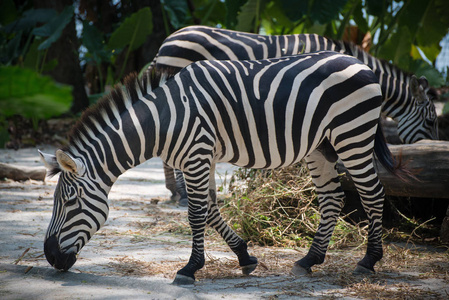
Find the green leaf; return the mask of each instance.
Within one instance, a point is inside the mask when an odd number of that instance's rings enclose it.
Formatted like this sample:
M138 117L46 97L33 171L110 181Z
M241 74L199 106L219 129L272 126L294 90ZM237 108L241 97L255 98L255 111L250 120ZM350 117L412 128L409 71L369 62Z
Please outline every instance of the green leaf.
M437 70L432 66L422 60L415 60L410 63L408 70L413 73L418 77L424 76L426 77L428 81L430 86L436 87L440 87L444 85L445 81L443 75Z
M226 6L224 1L218 0L194 0L195 12L194 10L193 14L196 19L200 20L202 25L214 26L218 24L224 24L226 16Z
M230 29L234 29L236 26L238 22L237 17L240 10L243 5L245 4L246 0L227 0L225 1L226 9L226 17L225 21L226 27Z
M381 17L385 12L385 9L388 5L388 4L384 2L391 2L391 0L390 1L382 0L366 0L367 13L373 16Z
M53 18L58 15L55 9L31 9L24 12L21 18L11 23L4 27L5 32L10 33L25 30L30 30L35 27L37 23L47 23Z
M449 14L449 1L434 0L430 1L415 0L411 0L404 4L406 6L398 21L399 26L404 26L408 27L414 42L421 47L428 47L439 42L448 32L449 20L447 17Z
M411 35L407 27L401 27L397 32L393 34L391 38L380 48L378 56L386 60L392 61L396 65L404 69L408 68L410 57L412 42Z
M420 46L419 49L424 53L426 58L431 62L434 63L441 50L441 47L439 46L439 42L434 44L427 47L423 46Z
M41 42L37 39L34 39L33 43L30 46L27 54L25 57L23 65L24 67L38 71L39 59L39 52L37 49Z
M315 0L313 2L309 16L313 22L317 21L321 24L327 24L333 20L338 18L338 14L342 11L348 0Z
M273 35L275 34L277 35L291 33L295 30L295 25L286 15L281 7L281 3L273 1L267 4L264 10L262 15L264 16L261 21L262 26L265 30L265 34Z
M32 70L16 67L0 67L0 111L5 117L17 114L21 115L27 118L47 119L53 116L61 114L68 111L72 102L72 95L71 93L72 87L54 82L53 79L47 76L42 76Z
M294 22L299 20L305 15L308 13L308 1L300 0L281 0L280 2L282 9L285 14L285 15L289 20Z
M147 36L151 34L153 29L152 14L150 8L145 7L124 20L124 21L112 34L107 46L112 50L118 50L122 49L127 46L130 46L130 51L135 50L144 43L147 38Z
M364 32L364 33L369 31L369 26L367 20L364 16L363 13L363 9L361 1L359 1L353 12L353 18L355 22L362 32Z
M260 4L261 0L249 0L241 7L241 11L237 17L238 22L237 23L236 30L240 31L249 32L254 32L255 25L254 25L256 21L257 22L256 18L258 14L260 8Z
M58 40L67 24L71 21L74 13L74 6L67 6L59 15L55 17L48 23L40 27L36 28L32 31L33 34L39 36L48 37L44 42L39 45L38 50L44 50L48 48L55 42Z
M163 2L164 8L167 12L169 16L170 22L175 29L181 28L191 24L191 18L188 6L187 1L183 0L164 0L160 2Z
M99 51L103 49L104 47L104 43L103 45L104 38L102 32L96 28L92 23L91 25L88 21L84 21L83 24L83 32L82 37L83 45L86 47L89 52L94 53Z

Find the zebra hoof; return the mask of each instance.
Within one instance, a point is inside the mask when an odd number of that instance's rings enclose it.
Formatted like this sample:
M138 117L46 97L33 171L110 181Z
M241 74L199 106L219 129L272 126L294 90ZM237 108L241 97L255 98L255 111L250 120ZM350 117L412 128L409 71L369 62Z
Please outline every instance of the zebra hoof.
M299 277L307 275L312 273L312 271L310 267L309 268L305 268L295 263L291 271L294 275Z
M188 207L188 198L181 198L180 200L179 198L178 204L179 206L184 207Z
M247 266L242 266L242 271L243 275L247 276L255 270L258 264L257 261L255 264L245 265Z
M191 277L180 274L177 274L172 284L175 285L193 285L195 281L195 279Z
M353 275L370 275L375 274L375 271L373 270L360 265L357 265L354 271L353 270Z

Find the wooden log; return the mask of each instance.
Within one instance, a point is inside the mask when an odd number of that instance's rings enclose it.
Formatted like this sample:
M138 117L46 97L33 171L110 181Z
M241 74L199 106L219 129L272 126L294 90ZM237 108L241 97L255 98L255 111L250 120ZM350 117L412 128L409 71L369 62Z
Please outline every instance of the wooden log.
M414 144L400 145L389 145L391 151L396 157L400 157L409 170L413 172L418 180L412 180L405 182L390 173L376 160L376 169L380 179L384 186L387 195L407 197L424 198L442 198L449 199L449 142L443 141L434 141L424 140ZM344 174L341 178L342 185L344 190L355 191L355 188L343 165L340 162L337 167L340 174Z
M0 178L8 178L17 181L21 181L31 179L41 181L45 181L46 171L45 167L27 167L9 164L4 163L0 163Z
M434 141L424 140L414 144L402 145L390 145L389 147L392 153L397 157L401 157L402 161L406 164L407 168L413 172L418 180L411 180L408 182L404 182L397 177L387 172L380 163L376 160L376 169L379 177L385 189L386 195L419 198L426 198L449 199L449 142L443 141ZM340 174L343 174L340 179L344 190L354 194L355 188L351 178L348 176L347 171L341 163L337 163L337 168ZM443 220L440 231L440 241L444 244L449 244L449 206Z

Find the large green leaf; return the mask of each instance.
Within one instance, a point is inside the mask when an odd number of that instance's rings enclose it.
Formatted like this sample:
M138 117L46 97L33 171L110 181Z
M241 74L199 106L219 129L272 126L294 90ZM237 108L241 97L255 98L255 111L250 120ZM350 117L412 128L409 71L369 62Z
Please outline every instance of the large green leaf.
M240 31L249 32L254 32L255 30L255 22L257 22L256 17L258 16L260 8L260 4L261 0L249 0L241 7L241 11L237 17L238 22L237 23L236 30Z
M52 9L31 9L26 11L25 11L21 17L13 22L10 23L4 27L5 32L9 33L14 32L33 29L37 23L47 23L57 15L56 10Z
M0 112L5 116L9 116L17 114L28 118L45 119L68 111L72 102L71 87L55 83L49 76L42 76L32 70L16 67L0 67Z
M57 16L53 18L50 22L40 27L34 29L32 32L35 35L44 37L48 37L44 42L39 45L38 50L44 50L48 48L55 42L58 40L67 24L72 20L74 12L74 6L66 6L64 10Z
M83 21L83 32L82 37L83 45L86 47L89 52L93 53L101 50L105 47L103 43L104 39L102 32L95 27L96 26L87 21Z
M378 55L379 57L392 62L400 67L404 69L408 69L410 58L411 49L412 43L412 38L410 32L407 27L401 27L397 32L393 34L389 40L380 48Z
M422 15L421 19L417 20L420 25L417 32L417 39L418 45L423 46L431 46L434 44L438 44L441 39L447 34L449 25L449 1L440 1L435 0L429 1L429 5L426 7L426 11ZM417 0L413 1L427 2L428 1Z
M117 50L122 49L127 46L129 46L131 51L136 49L144 43L148 36L152 33L153 25L152 19L152 15L151 11L149 7L145 7L124 20L124 21L112 34L110 39L108 43L108 48L112 50Z
M337 18L339 13L340 13L346 4L348 0L314 0L310 11L309 16L313 22L318 22L321 24L326 24L333 20Z

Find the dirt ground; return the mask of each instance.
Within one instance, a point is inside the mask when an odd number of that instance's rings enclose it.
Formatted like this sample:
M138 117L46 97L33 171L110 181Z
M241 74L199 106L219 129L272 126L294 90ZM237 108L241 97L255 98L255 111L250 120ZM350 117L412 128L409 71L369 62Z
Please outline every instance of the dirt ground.
M445 248L385 243L385 256L377 265L377 274L365 277L351 275L356 263L363 255L364 249L345 249L329 251L324 264L316 267L311 275L299 278L292 276L289 272L293 262L305 255L307 249L285 249L250 245L250 253L258 257L260 264L251 276L246 277L241 274L236 258L221 239L211 230L207 230L206 256L206 266L197 273L197 280L194 286L175 286L171 284L177 270L186 263L190 254L190 239L186 209L169 202L169 192L165 189L161 160L153 159L125 173L114 186L110 194L110 215L105 225L82 250L75 265L69 272L62 273L52 269L45 259L43 251L43 238L52 213L52 199L57 177L42 182L29 180L24 182L5 180L0 181L0 299L64 299L68 298L89 299L334 299L449 299L449 251ZM26 148L19 151L0 149L0 162L29 166L41 166L36 148ZM217 169L217 182L228 181L233 169L228 166L220 165ZM51 146L40 146L41 150L48 152L55 151Z

